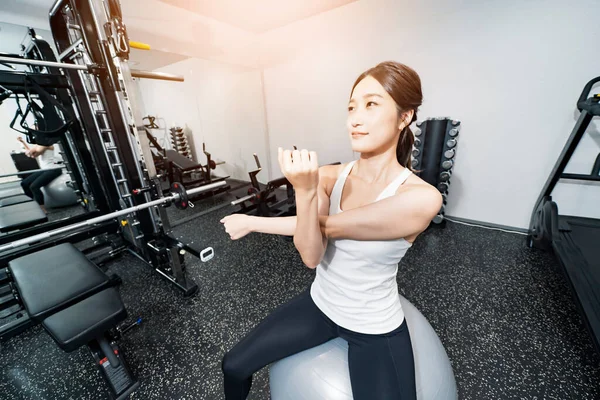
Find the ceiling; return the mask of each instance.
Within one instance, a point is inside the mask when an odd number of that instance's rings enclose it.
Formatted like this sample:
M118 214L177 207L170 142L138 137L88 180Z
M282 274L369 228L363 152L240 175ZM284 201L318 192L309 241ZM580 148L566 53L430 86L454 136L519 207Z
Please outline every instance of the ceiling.
M345 5L358 0L120 0L125 24L132 39L149 43L153 50L146 52L132 50L131 59L136 68L152 70L191 57L209 59L230 64L255 67L258 63L256 44L260 34ZM0 0L0 21L3 22L49 30L48 11L56 0Z
M183 9L205 17L210 18L253 33L262 33L336 8L358 0L207 0L120 0L124 9L133 7L146 8L150 6L153 1L157 1ZM31 17L46 18L49 10L56 0L0 0L0 10L14 14L26 14Z
M159 1L223 22L241 29L255 33L261 33L290 24L296 21L322 13L352 2L357 0L298 0L294 1L286 0L159 0Z

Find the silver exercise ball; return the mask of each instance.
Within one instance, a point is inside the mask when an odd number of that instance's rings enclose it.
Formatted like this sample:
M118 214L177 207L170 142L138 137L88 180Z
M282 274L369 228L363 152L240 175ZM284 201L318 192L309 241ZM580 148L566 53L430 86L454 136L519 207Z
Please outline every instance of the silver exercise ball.
M272 400L353 400L349 373L347 353L348 346L345 340L339 337L326 343L278 361L270 366L270 390ZM418 400L457 400L457 393L455 379L450 362L439 338L427 320L408 300L400 296L402 306L410 333L415 363L415 375Z
M64 173L56 178L47 185L41 188L41 190L44 196L45 207L50 208L56 208L68 206L75 204L79 201L73 189L69 186L67 184L71 179L69 175Z

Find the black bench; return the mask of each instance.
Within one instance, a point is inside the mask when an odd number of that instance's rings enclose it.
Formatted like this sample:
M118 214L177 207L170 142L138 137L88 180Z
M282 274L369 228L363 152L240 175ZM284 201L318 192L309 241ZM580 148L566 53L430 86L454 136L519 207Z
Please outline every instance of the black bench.
M107 333L128 316L117 289L113 288L109 277L70 243L65 243L9 261L8 271L14 282L14 286L30 318L37 322L41 322L44 328L60 347L67 352L74 351L84 345L88 345L104 377L109 384L114 398L124 399L140 385L130 373L122 355Z
M7 232L19 229L22 229L40 224L48 221L47 216L36 202L31 201L19 204L14 204L0 208L0 232Z
M2 207L29 202L33 201L31 198L23 194L19 195L17 195L4 198L0 198L0 208Z
M5 198L13 196L25 194L22 188L23 187L12 185L0 188L0 198Z
M12 180L14 181L9 181L0 183L0 190L19 188L21 187L21 180Z

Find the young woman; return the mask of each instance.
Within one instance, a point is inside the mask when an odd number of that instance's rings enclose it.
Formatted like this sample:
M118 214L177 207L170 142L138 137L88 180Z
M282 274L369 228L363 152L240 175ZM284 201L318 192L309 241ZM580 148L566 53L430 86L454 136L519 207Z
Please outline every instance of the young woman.
M221 220L233 240L238 239L251 232L259 232L294 236L294 244L308 268L316 268L316 277L310 289L275 310L224 356L222 365L226 400L245 399L250 390L253 373L272 362L321 344L339 336L349 341L348 360L354 400L399 399L416 399L414 364L410 338L399 299L396 277L399 262L420 233L425 230L442 205L442 197L436 189L411 173L410 157L414 138L409 126L416 118L416 112L422 101L420 78L414 70L400 63L384 62L360 74L352 89L348 109L347 127L353 150L361 154L358 160L342 165L318 167L316 152L279 150L279 163L283 173L295 188L297 217L263 218L234 214Z
M25 194L39 204L41 209L46 213L44 196L41 190L41 188L47 185L62 174L62 170L57 162L57 158L55 154L55 146L48 146L34 145L30 147L21 136L16 139L24 146L26 155L31 158L37 158L40 168L47 171L39 171L31 174L21 181L21 186Z

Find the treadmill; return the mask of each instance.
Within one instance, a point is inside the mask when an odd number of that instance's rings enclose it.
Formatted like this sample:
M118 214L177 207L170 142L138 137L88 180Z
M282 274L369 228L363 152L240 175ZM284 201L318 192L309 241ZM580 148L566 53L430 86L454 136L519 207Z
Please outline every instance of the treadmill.
M552 191L560 179L600 182L600 153L596 159L590 174L576 174L564 173L565 168L594 116L600 116L600 93L588 97L593 86L600 81L600 76L587 83L578 99L577 106L581 113L576 124L537 201L531 218L527 240L530 247L553 251L569 283L584 323L590 331L596 350L600 353L600 219L586 218L559 214L557 205L552 199Z

